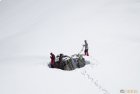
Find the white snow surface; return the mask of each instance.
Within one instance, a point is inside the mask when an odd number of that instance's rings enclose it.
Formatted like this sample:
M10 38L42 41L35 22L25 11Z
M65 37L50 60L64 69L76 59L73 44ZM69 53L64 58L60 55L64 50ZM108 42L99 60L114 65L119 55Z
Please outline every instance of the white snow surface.
M140 92L140 24L140 0L0 0L0 94L120 94L121 89L127 90L131 89L138 90ZM89 60L91 64L86 65L84 68L77 69L72 71L65 71L58 69L52 69L48 68L47 64L49 63L50 59L49 53L52 52L56 54L62 53L68 55L72 55L78 53L82 48L85 38L89 45L89 57L85 57L85 59Z

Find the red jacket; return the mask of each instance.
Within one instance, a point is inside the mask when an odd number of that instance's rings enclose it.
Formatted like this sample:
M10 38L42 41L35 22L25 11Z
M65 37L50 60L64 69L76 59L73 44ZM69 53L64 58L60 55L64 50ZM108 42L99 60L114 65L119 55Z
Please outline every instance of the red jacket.
M54 64L55 62L55 55L53 54L52 53L50 57L51 59L51 64Z

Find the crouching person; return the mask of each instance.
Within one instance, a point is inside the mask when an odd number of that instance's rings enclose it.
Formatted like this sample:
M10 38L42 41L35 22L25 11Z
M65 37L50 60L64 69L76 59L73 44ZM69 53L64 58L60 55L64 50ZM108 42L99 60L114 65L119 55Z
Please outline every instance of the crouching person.
M51 57L50 55L51 61L51 68L55 68L55 55L52 53L50 53Z

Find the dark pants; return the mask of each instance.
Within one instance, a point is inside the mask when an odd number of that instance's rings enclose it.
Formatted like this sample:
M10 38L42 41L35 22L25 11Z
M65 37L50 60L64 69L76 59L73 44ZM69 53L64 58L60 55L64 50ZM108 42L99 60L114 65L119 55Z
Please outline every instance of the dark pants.
M52 64L51 63L51 68L55 68L56 67Z
M84 49L86 50L84 52L86 56L89 56L88 49Z

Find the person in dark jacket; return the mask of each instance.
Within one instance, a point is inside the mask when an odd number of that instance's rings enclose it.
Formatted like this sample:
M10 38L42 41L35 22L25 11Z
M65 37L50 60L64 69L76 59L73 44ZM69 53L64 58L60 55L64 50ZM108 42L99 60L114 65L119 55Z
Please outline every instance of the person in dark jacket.
M63 59L63 54L60 54L59 59L59 68L62 69L63 69L63 64L62 57Z
M52 53L50 53L51 57L50 55L51 61L51 68L55 68L55 55Z
M86 43L83 45L85 48L84 52L86 56L89 56L88 49L88 44L86 40L84 42Z

